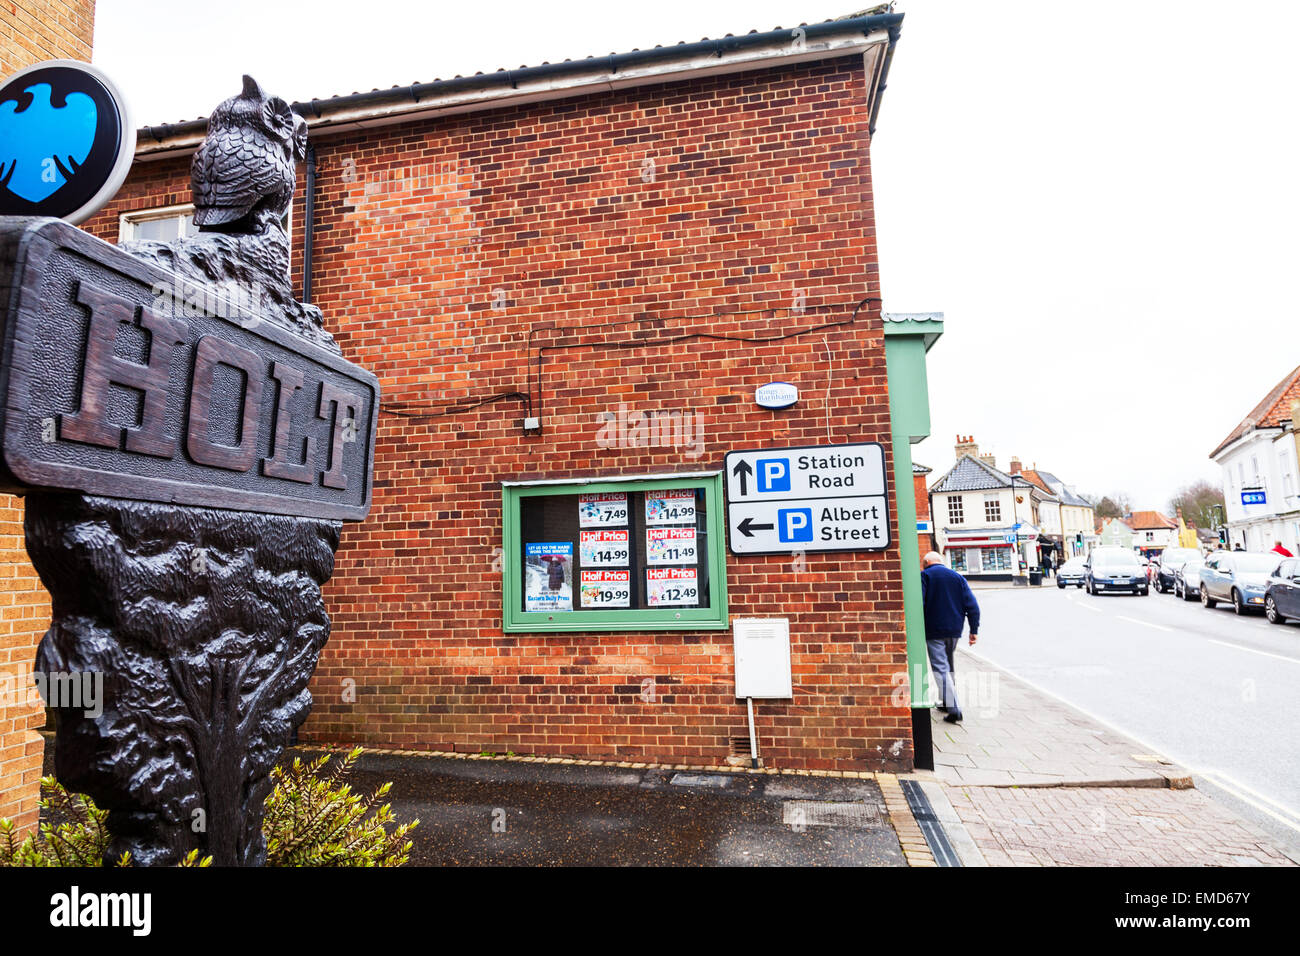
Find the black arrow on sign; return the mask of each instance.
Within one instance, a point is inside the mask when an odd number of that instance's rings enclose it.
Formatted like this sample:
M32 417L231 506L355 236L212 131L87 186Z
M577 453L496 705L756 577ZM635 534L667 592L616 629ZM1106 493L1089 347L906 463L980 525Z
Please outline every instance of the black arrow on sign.
M753 473L753 470L746 460L741 459L733 469L733 475L739 476L740 490L742 497L747 494L747 477Z
M770 530L774 529L774 524L770 523L764 523L754 524L752 517L746 517L737 527L738 531L747 537L754 537L752 530Z

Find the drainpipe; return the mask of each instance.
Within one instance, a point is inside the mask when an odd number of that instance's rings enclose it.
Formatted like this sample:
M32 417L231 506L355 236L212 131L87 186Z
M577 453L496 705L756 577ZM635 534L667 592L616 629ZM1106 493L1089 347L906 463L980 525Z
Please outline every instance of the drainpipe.
M309 304L312 300L312 278L314 227L314 199L316 176L316 154L314 146L309 144L307 148L306 170L305 202L302 277L302 301Z

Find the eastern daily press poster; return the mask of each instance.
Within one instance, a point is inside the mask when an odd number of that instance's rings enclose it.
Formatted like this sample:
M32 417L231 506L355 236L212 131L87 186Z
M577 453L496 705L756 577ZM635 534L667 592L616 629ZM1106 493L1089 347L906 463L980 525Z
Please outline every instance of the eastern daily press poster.
M630 604L630 571L626 569L581 570L581 607L586 608L628 608Z
M573 583L573 542L527 543L525 557L525 612L571 611L573 607L572 595Z
M629 531L626 529L586 530L580 532L580 566L584 568L607 566L618 567L627 567L629 563Z
M697 570L693 568L647 568L647 601L649 607L692 605L699 605L699 594Z
M697 560L696 528L682 528L664 527L647 529L647 564L653 565L676 564L695 564Z

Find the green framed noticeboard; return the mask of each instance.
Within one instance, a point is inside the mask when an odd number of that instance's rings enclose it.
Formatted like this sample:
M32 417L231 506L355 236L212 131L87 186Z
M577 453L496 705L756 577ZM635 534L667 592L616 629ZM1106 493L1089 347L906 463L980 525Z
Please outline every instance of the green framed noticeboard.
M723 629L729 625L726 596L726 550L721 473L562 482L503 483L503 632L684 629Z

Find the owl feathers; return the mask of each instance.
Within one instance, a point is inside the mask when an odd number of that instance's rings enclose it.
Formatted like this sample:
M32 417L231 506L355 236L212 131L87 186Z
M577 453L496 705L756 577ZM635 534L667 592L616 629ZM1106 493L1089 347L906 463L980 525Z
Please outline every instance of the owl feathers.
M270 222L278 222L288 210L296 182L296 162L306 156L307 129L305 120L291 110L287 102L276 96L268 96L253 78L244 75L242 93L221 103L209 117L208 132L191 165L191 181L195 207L194 222L202 231L262 232Z

